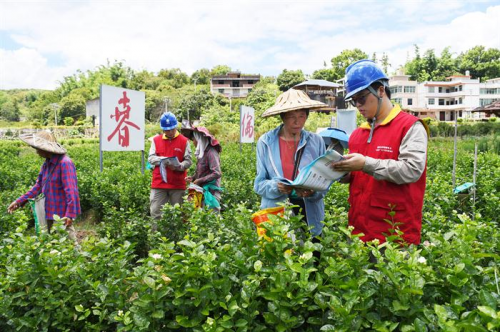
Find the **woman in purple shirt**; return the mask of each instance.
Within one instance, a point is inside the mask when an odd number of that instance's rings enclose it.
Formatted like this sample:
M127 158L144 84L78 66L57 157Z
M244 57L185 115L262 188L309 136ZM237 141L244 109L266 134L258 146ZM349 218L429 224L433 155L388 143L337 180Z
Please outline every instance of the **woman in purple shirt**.
M33 199L42 193L45 197L45 216L49 233L53 223L55 215L61 217L64 223L71 239L76 240L76 233L72 224L74 219L81 213L80 203L77 180L75 165L70 158L66 155L66 151L56 140L55 136L50 131L41 131L34 134L21 135L19 138L35 149L38 155L45 159L35 184L28 192L17 199L9 205L8 212L11 213L15 210L25 205L29 199Z

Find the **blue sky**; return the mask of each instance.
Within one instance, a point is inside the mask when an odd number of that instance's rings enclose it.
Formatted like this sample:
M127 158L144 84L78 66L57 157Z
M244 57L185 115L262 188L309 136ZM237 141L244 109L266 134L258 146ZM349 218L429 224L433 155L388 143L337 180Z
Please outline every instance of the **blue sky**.
M477 45L500 49L500 1L394 1L390 0L368 1L328 1L324 0L294 1L158 1L72 1L0 0L0 89L27 88L54 89L63 78L80 71L92 70L110 61L119 60L136 70L158 71L163 68L178 68L189 74L200 68L211 68L222 63L248 74L277 75L284 69L302 69L305 74L311 74L346 49L360 48L371 57L374 52L380 57L386 52L393 71L414 55L414 44L419 45L421 53L433 48L438 55L448 45L456 55Z

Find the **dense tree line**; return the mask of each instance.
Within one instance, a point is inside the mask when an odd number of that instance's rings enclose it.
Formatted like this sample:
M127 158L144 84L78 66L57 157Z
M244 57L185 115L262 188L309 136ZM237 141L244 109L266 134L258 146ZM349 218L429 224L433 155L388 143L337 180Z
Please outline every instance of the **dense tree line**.
M218 65L211 69L202 68L189 75L178 68L162 69L157 73L144 70L136 71L121 62L116 61L85 72L79 71L73 75L64 77L55 90L48 91L40 90L0 90L0 119L10 121L24 120L36 125L71 124L75 121L85 121L86 101L98 98L100 85L105 84L146 92L146 120L155 122L165 109L171 110L183 118L198 119L203 115L205 121L212 121L217 124L216 118L222 114L237 123L237 112L231 113L231 110L236 110L243 101L239 99L230 101L221 95L212 95L209 88L210 76L223 75L231 71L230 66ZM451 75L464 74L467 69L473 78L479 78L483 81L491 78L500 77L500 49L487 49L483 46L477 46L456 56L446 47L438 57L433 49L427 50L421 56L419 47L415 45L415 53L413 58L408 60L404 66L404 72L416 81L442 80ZM350 50L345 50L330 60L330 66L324 61L324 67L315 71L310 75L304 74L302 70L285 69L276 77L262 77L260 82L245 100L246 104L255 108L258 112L262 112L274 102L277 93L286 90L308 78L328 80L334 82L343 78L346 67L356 60L369 58L377 62L387 71L390 65L389 58L384 52L380 57L375 53L370 56L362 50L357 48Z

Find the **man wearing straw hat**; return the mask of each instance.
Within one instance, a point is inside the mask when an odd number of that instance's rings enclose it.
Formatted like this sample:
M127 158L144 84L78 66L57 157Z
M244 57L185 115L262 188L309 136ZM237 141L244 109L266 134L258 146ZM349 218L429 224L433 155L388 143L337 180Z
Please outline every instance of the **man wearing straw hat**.
M41 131L34 134L21 135L20 139L35 149L38 155L45 159L35 184L28 192L11 203L8 208L9 213L25 205L28 200L34 199L41 194L45 196L44 204L45 216L37 216L42 218L41 223L46 219L49 233L53 223L55 215L61 217L71 239L76 240L76 233L72 223L75 218L81 213L80 202L75 165L71 159L66 155L66 151L56 140L55 136L50 131Z
M293 181L301 169L326 152L323 139L318 135L307 131L303 129L310 110L326 109L327 105L318 101L311 100L304 91L291 89L279 95L274 106L264 112L263 117L279 115L282 122L278 127L261 136L257 144L257 174L254 183L254 191L261 196L261 209L276 207L278 203L282 202L289 198L291 203L300 207L293 210L295 214L299 213L304 216L313 236L319 236L322 231L324 215L324 197L327 191L316 191L305 189L294 189L276 180L277 177L284 177Z

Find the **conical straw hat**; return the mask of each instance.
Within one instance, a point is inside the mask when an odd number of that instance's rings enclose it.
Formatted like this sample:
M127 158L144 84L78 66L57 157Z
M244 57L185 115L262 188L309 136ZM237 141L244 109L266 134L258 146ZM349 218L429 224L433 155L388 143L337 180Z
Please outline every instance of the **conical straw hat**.
M32 147L38 149L52 153L57 154L65 154L66 150L57 142L55 137L52 132L46 131L40 131L33 134L26 134L20 135L20 139Z
M312 100L305 92L300 90L296 90L292 88L278 96L274 105L263 113L261 117L266 117L274 115L291 111L300 110L310 110L327 109L330 107L328 105L319 101Z

